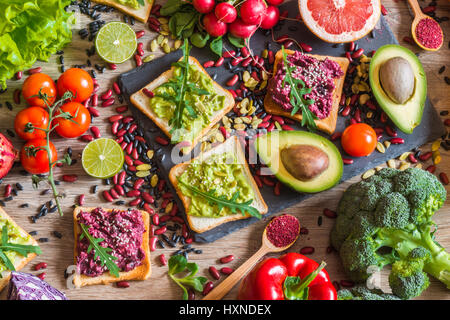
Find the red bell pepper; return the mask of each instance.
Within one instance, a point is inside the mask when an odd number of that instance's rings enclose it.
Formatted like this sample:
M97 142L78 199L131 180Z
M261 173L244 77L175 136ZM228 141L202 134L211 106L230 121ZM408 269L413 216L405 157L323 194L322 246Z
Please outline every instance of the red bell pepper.
M284 255L279 258L269 258L262 261L245 277L240 286L238 295L238 299L243 300L337 300L337 293L335 288L331 281L327 272L324 268L326 264L323 262L319 265L318 263L302 254L292 252Z

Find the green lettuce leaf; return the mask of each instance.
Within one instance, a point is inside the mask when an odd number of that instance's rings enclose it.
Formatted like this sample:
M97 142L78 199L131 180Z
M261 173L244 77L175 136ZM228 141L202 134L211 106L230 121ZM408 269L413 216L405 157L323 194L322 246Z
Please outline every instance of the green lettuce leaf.
M47 61L51 55L62 48L72 40L72 33L71 28L75 22L75 18L71 12L67 12L63 9L70 4L71 0L0 0L0 88L6 88L6 80L12 78L17 71L23 70L29 68L38 60Z

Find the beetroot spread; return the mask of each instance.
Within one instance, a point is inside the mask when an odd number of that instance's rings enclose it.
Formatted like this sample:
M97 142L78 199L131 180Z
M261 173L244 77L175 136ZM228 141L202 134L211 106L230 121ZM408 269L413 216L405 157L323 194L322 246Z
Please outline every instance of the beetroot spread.
M142 240L145 229L143 219L140 211L136 210L125 211L119 210L106 211L101 208L96 208L90 212L82 211L77 216L78 222L87 226L90 234L95 238L101 238L105 240L100 243L101 246L112 248L110 254L118 258L115 262L118 266L120 270L126 272L134 269L140 265L145 257L145 253L142 247ZM86 253L90 243L88 239L84 238L80 241L78 237L78 246L77 266L80 273L88 276L95 277L100 275L107 270L106 266L102 267L98 258L94 259L95 248L90 253Z
M313 99L315 102L309 106L310 111L320 119L328 117L332 108L333 96L333 91L335 88L334 79L342 76L343 72L338 63L328 59L322 60L317 59L297 51L292 55L286 56L289 62L296 67L295 71L291 74L293 78L301 79L305 82L306 86L312 89L311 93L304 96L307 99ZM274 101L287 111L291 111L293 107L290 103L290 86L287 82L282 86L286 71L282 61L278 66L276 74L270 81L268 89Z

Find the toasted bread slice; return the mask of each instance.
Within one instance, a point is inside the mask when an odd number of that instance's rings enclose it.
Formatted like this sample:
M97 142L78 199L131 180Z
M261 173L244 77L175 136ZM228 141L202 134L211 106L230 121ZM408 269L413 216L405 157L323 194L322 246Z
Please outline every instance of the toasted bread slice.
M179 187L177 178L186 170L192 160L190 161L181 163L173 167L170 171L169 178L182 202L185 208L187 219L191 229L197 233L201 233L214 228L224 223L241 219L249 218L251 216L247 214L238 213L217 218L192 216L187 213L191 202L191 198L184 195ZM243 163L243 173L251 187L254 194L254 199L251 205L257 209L262 215L267 213L268 208L261 195L259 189L252 176L245 158L245 155L236 136L232 136L223 143L213 148L193 159L198 159L200 156L203 161L210 157L213 154L221 154L225 152L232 152L236 157L238 163Z
M173 67L162 74L157 78L139 91L131 95L130 99L133 104L148 117L170 138L171 136L170 130L171 130L167 120L159 118L157 114L149 107L149 102L150 98L143 93L143 89L145 88L152 91L173 77ZM220 95L225 96L225 104L224 108L212 114L210 118L210 123L198 133L189 147L183 148L183 152L187 153L192 150L202 137L226 114L232 109L235 103L233 96L229 91L223 88L213 80L213 84L216 92ZM193 57L189 57L190 64L196 64L202 72L203 72L212 80L198 60Z
M325 56L308 54L310 56L320 60L327 58L334 61L339 64L344 74L341 77L334 80L335 88L333 92L333 99L332 108L328 117L327 118L315 120L318 129L330 134L331 134L335 131L340 101L346 73L349 63L348 59L340 57ZM267 112L272 114L286 117L301 122L302 120L302 115L298 113L292 116L290 112L285 110L273 100L271 94L268 92L265 97L264 102L264 107ZM282 51L281 50L276 53L275 58L273 74L275 75L277 71L278 65L283 59ZM285 50L287 55L290 55L296 52L292 50Z
M21 270L22 268L37 256L36 253L31 253L24 257L18 255L13 263L16 270L17 271ZM0 210L0 217L5 218L13 225L22 233L24 237L29 236L29 234L20 227L1 207ZM0 278L0 291L7 285L11 277L10 272L5 272L2 274L4 278ZM38 244L30 235L30 242L27 244L38 246Z
M142 248L145 253L145 257L141 265L130 271L126 272L119 272L119 277L116 277L108 272L106 272L99 276L95 277L91 277L77 273L74 277L73 283L77 288L89 285L105 284L122 281L131 280L144 280L149 278L151 274L150 249L149 248L149 236L150 220L149 215L146 211L138 210L141 212L144 224L146 230L143 234ZM81 229L78 222L77 217L78 213L82 211L90 212L96 208L94 207L76 207L73 212L74 226L74 262L76 265L77 252L78 252L77 248L78 238L81 233ZM112 211L114 209L105 208L101 208L108 212Z
M134 9L126 5L123 5L119 3L114 0L92 0L95 2L101 4L107 5L115 8L119 10L141 22L146 23L150 14L150 12L154 2L154 0L144 0L145 4L144 6L140 6L140 8L138 9Z

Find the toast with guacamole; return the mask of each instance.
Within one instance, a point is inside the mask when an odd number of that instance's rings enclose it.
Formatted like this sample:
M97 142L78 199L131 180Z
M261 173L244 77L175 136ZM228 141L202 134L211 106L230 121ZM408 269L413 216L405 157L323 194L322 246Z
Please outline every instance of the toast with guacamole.
M113 209L98 207L76 207L73 212L74 228L74 262L78 270L73 279L73 283L77 288L89 285L106 284L116 282L132 280L144 280L149 278L151 274L149 239L150 217L146 211L134 209L129 210Z
M11 276L11 271L17 271L21 269L37 256L36 255L41 253L41 250L36 241L25 231L0 207L0 292L8 283Z
M299 51L285 50L289 64L296 67L292 73L292 77L303 81L309 92L303 96L305 99L312 102L308 107L311 112L316 118L314 121L318 129L327 133L331 134L335 131L338 113L345 77L349 62L346 58L306 54ZM274 63L273 76L269 81L267 93L265 97L264 104L265 110L271 114L287 117L297 121L302 122L303 116L301 110L294 110L291 103L290 86L286 78L286 69L284 66L283 54L281 50L276 53Z
M141 22L146 23L148 19L154 0L92 0L97 3L102 4L113 7L119 10Z
M199 233L207 231L227 222L252 217L260 218L267 213L268 208L261 195L248 167L243 150L236 136L232 136L223 143L201 154L190 161L181 163L170 169L169 178L185 208L187 220L192 231Z
M179 129L174 130L174 125L170 123L176 118L177 106L173 101L175 96L179 94L176 82L182 71L182 67L175 63L172 67L146 86L132 95L130 101L148 117L170 138L172 143L175 144L182 142L187 144L182 149L183 153L186 153L193 149L203 136L226 114L233 108L235 102L231 93L227 90L223 88L212 79L196 58L187 55L179 60L179 64L184 63L184 58L189 64L189 69L187 78L184 87L190 89L185 92L184 97L189 108L184 108L183 112L179 120Z

